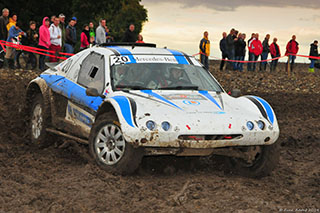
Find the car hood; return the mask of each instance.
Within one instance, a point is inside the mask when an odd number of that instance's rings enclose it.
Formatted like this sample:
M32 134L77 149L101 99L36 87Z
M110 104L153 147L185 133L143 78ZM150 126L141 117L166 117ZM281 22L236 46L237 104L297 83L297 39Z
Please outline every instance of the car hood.
M158 124L164 121L168 121L172 123L176 126L197 126L198 130L208 129L208 125L220 126L224 129L230 129L231 126L236 126L237 131L239 131L245 126L246 122L250 120L254 121L261 120L272 125L275 121L274 118L272 124L268 119L268 117L263 117L263 115L257 106L248 98L244 97L236 98L232 97L225 93L220 93L204 91L181 91L139 90L141 91L133 90L134 91L120 92L115 92L113 97L110 98L124 97L128 98L135 108L133 117L135 118L138 125L145 125L145 122L149 120L153 120Z

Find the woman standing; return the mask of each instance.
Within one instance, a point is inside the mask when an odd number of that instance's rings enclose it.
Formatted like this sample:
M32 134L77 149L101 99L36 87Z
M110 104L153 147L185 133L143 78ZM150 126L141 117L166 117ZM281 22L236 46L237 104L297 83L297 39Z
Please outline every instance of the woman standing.
M51 44L50 39L50 34L49 29L50 21L48 17L44 17L43 20L42 24L39 30L39 35L40 35L39 39L39 43L38 44L39 48L46 50L48 50ZM43 71L45 67L44 61L45 59L45 55L40 55L39 60L39 69Z
M89 47L89 37L90 39L89 27L86 23L83 28L83 30L80 37L81 37L81 40L80 51Z

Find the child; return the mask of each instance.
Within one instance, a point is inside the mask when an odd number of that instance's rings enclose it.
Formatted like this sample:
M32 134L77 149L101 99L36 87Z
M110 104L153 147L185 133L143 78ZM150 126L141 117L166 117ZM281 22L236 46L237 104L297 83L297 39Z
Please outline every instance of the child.
M29 28L27 32L27 45L33 47L37 47L38 41L38 34L36 30L36 22L34 21L30 21L29 24ZM31 64L32 69L35 69L37 64L36 60L36 56L31 52L29 52L29 64Z

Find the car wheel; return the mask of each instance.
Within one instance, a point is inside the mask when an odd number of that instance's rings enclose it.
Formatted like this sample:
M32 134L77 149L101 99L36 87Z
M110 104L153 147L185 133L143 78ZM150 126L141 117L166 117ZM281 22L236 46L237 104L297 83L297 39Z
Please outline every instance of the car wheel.
M47 128L49 119L47 118L49 117L45 107L44 102L42 95L43 94L37 94L34 98L32 104L30 119L30 132L31 140L32 144L35 144L44 146L48 145L50 140L48 139L46 129Z
M105 114L100 116L94 124L92 128L90 133L89 140L90 151L95 160L100 167L105 170L113 174L119 174L124 175L133 173L139 166L143 156L143 152L141 148L135 148L129 143L125 141L121 128L117 120L112 118L109 114Z
M238 148L245 154L249 153L252 157L250 161L238 158L228 158L228 162L232 170L241 175L249 177L255 177L257 178L267 176L275 169L279 162L280 152L280 148L278 144L279 143L275 143L271 145L257 146L252 146L245 148Z

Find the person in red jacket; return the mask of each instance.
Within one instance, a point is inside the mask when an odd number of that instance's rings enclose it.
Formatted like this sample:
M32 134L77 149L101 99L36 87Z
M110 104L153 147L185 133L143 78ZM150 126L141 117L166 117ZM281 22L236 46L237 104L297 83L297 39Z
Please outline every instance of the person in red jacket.
M38 42L39 48L43 49L48 50L51 44L50 37L49 27L50 21L48 17L44 17L43 20L41 27L39 29L39 44ZM40 70L44 70L45 66L44 59L45 61L45 55L40 55L39 60L39 68Z
M251 61L257 61L262 52L263 49L261 41L259 39L259 35L257 32L254 37L250 43L249 48L249 52L252 53L252 58L248 59ZM255 71L256 65L256 63L253 63L251 69L248 71Z
M279 45L277 43L277 38L275 38L274 37L273 42L270 46L270 52L272 59L273 59L275 60L272 60L271 64L270 69L271 72L276 70L277 64L279 59L275 59L275 58L277 58L281 56Z
M88 48L90 44L89 41L90 36L89 29L89 25L87 24L85 24L83 28L83 30L80 36L81 37L81 41L80 50L82 50Z
M295 58L296 60L296 55L298 52L299 48L299 44L296 40L296 36L294 35L293 35L291 40L288 43L286 47L286 54L284 55L289 56L288 64L289 63L291 63L291 66L290 67L292 72L294 66Z

